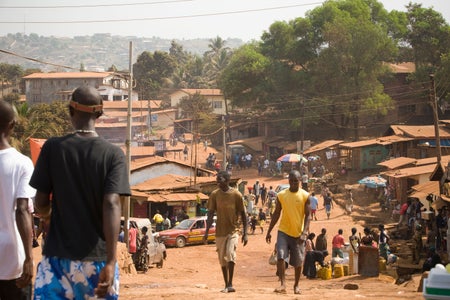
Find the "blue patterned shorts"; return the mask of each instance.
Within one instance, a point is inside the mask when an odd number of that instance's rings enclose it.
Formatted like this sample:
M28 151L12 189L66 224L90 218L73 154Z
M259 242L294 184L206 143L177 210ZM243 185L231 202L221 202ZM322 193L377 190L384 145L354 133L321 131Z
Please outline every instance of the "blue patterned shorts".
M34 290L34 300L55 299L97 299L94 294L94 290L97 286L100 272L105 265L105 262L83 261L73 261L68 259L64 259L56 257L44 257L38 265ZM119 272L118 265L116 262L114 279L112 287L109 290L105 299L118 299L119 287Z

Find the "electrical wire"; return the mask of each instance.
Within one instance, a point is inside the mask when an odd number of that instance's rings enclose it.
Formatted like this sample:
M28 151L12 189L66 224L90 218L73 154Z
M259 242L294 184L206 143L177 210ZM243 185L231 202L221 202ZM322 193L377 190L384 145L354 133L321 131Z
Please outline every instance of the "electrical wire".
M223 12L209 13L177 16L155 17L141 18L119 19L95 20L85 20L49 21L17 21L4 21L0 20L0 24L62 24L78 24L101 23L112 23L123 22L146 21L164 20L183 19L194 18L215 16L226 15L230 15L243 14L255 12L268 11L278 10L299 7L317 5L324 3L322 2L311 2L313 3L300 4L274 7L255 9L240 10Z
M183 2L192 2L196 0L173 0L171 1L167 1L145 2L127 3L105 4L80 5L65 5L43 6L14 6L0 5L0 9L50 9L71 8L84 8L107 7L116 7L129 6L146 5L163 4L167 4Z

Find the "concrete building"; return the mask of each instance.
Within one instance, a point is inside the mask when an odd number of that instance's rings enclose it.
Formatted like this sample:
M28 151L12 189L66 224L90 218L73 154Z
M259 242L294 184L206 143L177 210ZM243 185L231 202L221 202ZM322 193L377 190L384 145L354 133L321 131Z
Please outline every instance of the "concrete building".
M26 100L30 105L41 103L51 103L55 101L68 101L74 89L83 85L87 85L95 87L100 93L105 101L118 101L128 99L128 84L124 77L114 73L106 72L59 72L57 73L34 73L24 77ZM131 99L138 100L138 96L137 92L133 92Z

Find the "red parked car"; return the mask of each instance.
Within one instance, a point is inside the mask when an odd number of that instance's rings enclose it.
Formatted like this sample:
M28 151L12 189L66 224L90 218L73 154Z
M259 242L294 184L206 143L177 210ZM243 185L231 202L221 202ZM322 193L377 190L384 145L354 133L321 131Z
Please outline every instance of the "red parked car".
M167 246L179 247L183 247L189 244L202 244L206 228L206 223L207 217L203 216L201 217L196 217L184 220L174 227L170 229L158 232L161 241ZM214 221L209 231L208 236L208 242L215 242L215 230L216 232L215 223L215 216Z

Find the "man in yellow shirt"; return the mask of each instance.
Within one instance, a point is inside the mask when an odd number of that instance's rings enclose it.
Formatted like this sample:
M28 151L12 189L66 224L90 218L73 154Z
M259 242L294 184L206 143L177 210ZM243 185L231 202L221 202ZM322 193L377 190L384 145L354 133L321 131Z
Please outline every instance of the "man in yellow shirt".
M281 282L280 287L276 288L274 292L279 293L286 293L285 278L285 259L289 258L289 262L295 269L295 273L294 294L300 294L299 281L303 263L305 251L305 243L309 231L310 219L310 212L309 193L299 187L301 180L301 176L298 170L294 170L289 173L289 183L290 187L278 193L275 210L272 216L266 238L267 243L271 243L271 232L281 215L281 220L278 229L276 248L277 250L277 273Z
M163 223L164 219L160 213L160 212L158 209L152 219L156 226L155 229L158 232L163 230Z

